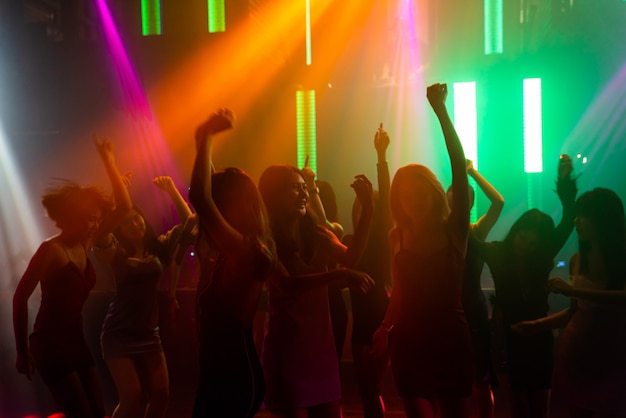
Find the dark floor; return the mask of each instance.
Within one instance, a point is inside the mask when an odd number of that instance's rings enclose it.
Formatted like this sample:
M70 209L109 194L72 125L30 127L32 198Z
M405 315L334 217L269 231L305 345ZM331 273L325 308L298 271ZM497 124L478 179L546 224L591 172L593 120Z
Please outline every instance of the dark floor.
M190 301L181 301L181 311L175 324L162 324L161 333L170 371L171 399L168 418L185 418L190 417L197 379L197 347L195 330L193 304L189 294ZM8 321L1 321L0 338L0 418L34 418L47 417L55 413L55 408L47 389L37 375L32 383L15 372L15 349ZM356 389L353 367L349 354L350 350L346 346L342 368L343 399L342 404L345 418L362 417L362 411ZM92 298L87 305L85 313L85 323L99 324L91 329L86 329L86 335L92 346L94 353L99 352L99 328L108 303L107 299ZM390 370L387 370L383 384L383 395L387 408L387 416L391 418L404 416L400 399L396 396ZM102 380L107 412L111 413L116 403L116 392L105 365L100 361L99 370ZM502 384L495 392L496 404L496 417L501 418L510 416L506 390L506 375L501 375L500 379ZM566 418L563 408L557 401L553 401L551 418ZM1 318L10 318L10 306L0 304ZM269 417L268 412L260 411L257 417Z

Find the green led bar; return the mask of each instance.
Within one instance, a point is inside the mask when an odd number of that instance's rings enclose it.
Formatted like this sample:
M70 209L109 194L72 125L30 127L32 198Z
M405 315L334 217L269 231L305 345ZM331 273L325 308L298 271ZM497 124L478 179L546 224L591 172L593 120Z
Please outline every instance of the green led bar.
M484 51L486 55L499 54L503 54L503 0L484 0Z
M542 142L542 87L540 78L528 78L523 80L523 118L524 140L524 167L526 173L539 173L543 172Z
M161 10L161 0L141 0L142 28L142 35L145 36L162 35Z
M461 141L465 154L466 158L473 162L474 168L478 169L477 130L476 82L462 82L453 84L453 90L454 102L453 107L455 128ZM477 222L477 208L474 204L470 216L471 222ZM475 189L476 184L470 180L470 185Z
M297 167L302 168L305 164L307 157L309 157L308 165L313 171L317 173L316 151L316 113L315 90L298 90L296 93L296 118L297 140Z
M225 32L226 28L225 17L225 4L224 0L207 0L208 10L208 32L211 33L221 32Z
M311 7L310 0L306 0L306 38L305 36L306 42L306 65L310 66L312 62L311 41Z

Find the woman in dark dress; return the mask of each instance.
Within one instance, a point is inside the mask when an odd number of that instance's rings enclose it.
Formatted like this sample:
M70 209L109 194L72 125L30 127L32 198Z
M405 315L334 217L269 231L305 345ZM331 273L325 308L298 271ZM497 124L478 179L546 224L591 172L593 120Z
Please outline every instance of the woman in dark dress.
M274 268L275 250L268 219L261 197L253 181L243 171L232 168L212 173L212 147L214 134L232 128L233 116L230 111L223 109L213 115L196 130L197 153L193 171L190 194L191 201L196 209L200 227L199 237L196 249L199 255L201 276L197 295L200 377L192 417L252 418L261 405L265 391L263 373L253 340L252 325L264 283Z
M125 210L124 202L117 201L125 187L114 160L112 146L108 141L100 142L96 136L94 142L109 176L116 198L117 210L111 213L112 204L97 187L84 188L72 183L51 190L41 198L49 217L61 230L60 234L42 243L30 262L16 289L13 301L13 315L17 354L17 370L31 379L35 370L39 373L51 392L55 400L67 418L102 418L105 413L100 383L93 358L84 337L82 313L83 305L96 281L95 271L87 256L94 241L111 231L111 222ZM28 300L39 283L41 287L41 303L30 339L27 338L28 316Z
M389 337L389 351L394 377L408 417L426 417L459 418L464 416L463 400L471 394L472 378L471 347L468 327L461 303L464 261L469 227L469 195L464 152L446 108L447 88L445 84L435 84L427 89L427 97L441 124L452 167L454 202L450 210L445 192L435 175L425 166L413 164L400 168L394 177L390 193L391 211L395 224L389 236L392 258L394 286L386 316L373 337L376 353L383 355Z
M574 226L575 211L576 183L572 175L572 161L564 154L560 160L558 171L557 192L563 208L562 218L557 227L550 216L536 209L532 209L523 214L514 224L504 240L486 243L476 240L471 241L479 257L485 261L491 270L495 286L497 308L502 312L504 321L508 371L511 391L511 405L513 417L546 417L548 413L553 362L553 337L550 329L527 337L511 331L511 326L519 322L539 319L546 316L549 309L547 284L550 272L554 266L554 258L567 240Z

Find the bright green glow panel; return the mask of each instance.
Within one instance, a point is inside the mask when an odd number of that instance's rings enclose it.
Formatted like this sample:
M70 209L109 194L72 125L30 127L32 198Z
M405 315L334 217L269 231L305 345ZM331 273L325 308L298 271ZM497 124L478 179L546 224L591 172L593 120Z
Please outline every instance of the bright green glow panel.
M309 157L308 165L313 171L317 173L316 153L316 113L315 90L298 90L296 93L296 118L297 140L297 167L300 168L304 166L307 156Z
M142 32L143 36L160 35L162 34L161 14L161 0L141 0L142 26Z
M503 54L503 0L484 0L484 38L485 46L484 51L486 55L497 54Z
M524 165L526 173L539 173L543 172L542 144L542 87L540 78L531 78L523 80L523 114L524 136Z
M224 0L207 0L208 10L208 32L211 33L221 32L225 32L226 28L225 17L225 4Z
M310 0L306 0L306 57L306 65L310 66L312 62L311 41L311 7Z
M454 119L455 127L461 141L465 154L466 158L473 162L474 168L478 169L477 136L477 119L476 96L476 82L453 83L454 107ZM477 222L477 209L475 204L470 214L471 222ZM470 182L472 187L476 189L475 184Z

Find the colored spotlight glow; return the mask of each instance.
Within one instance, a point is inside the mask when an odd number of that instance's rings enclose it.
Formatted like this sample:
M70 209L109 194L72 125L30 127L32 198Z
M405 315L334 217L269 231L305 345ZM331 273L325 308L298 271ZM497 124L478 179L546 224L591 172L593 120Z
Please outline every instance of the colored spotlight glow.
M226 28L225 17L225 4L224 0L207 0L208 12L208 32L211 33L221 32L225 32Z
M306 44L306 65L310 66L312 62L311 39L311 7L310 0L306 0L306 22L305 26L306 34L305 40Z
M475 168L478 169L477 130L476 86L476 82L469 82L453 83L454 107L454 121L456 129L462 144L467 159L471 160ZM470 218L471 222L476 222L478 217L476 204L471 209ZM470 178L470 186L476 190L476 183Z
M486 55L497 54L503 54L503 0L484 0L484 51Z
M161 0L141 0L142 28L142 32L143 36L162 35L161 9Z
M297 167L303 167L308 156L308 165L313 171L317 173L316 149L316 113L315 90L298 90L296 93L296 118L297 140Z
M542 135L542 87L540 78L529 78L523 80L523 109L524 143L524 165L526 173L539 173L543 172Z
M0 294L6 292L14 292L14 286L22 275L31 256L35 251L39 242L43 240L42 234L36 227L34 212L27 198L24 185L21 180L22 176L13 161L13 157L2 127L0 125L0 249L0 268L3 273L0 279Z

